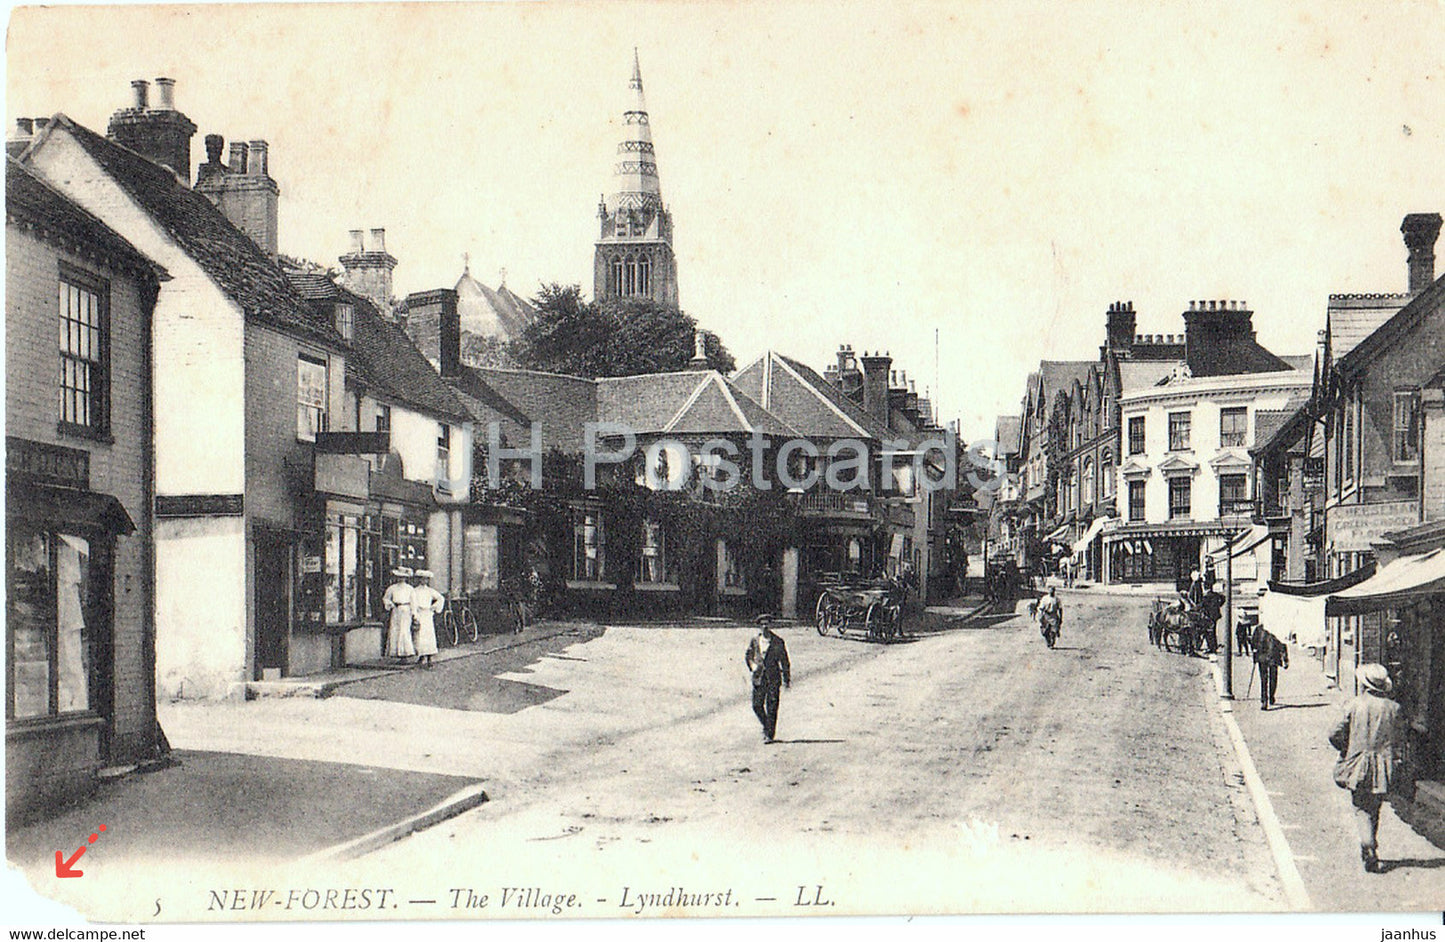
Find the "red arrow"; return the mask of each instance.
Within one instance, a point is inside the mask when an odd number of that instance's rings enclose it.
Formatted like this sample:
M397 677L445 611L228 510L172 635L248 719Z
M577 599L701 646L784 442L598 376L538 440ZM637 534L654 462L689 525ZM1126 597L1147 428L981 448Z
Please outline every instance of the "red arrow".
M67 860L63 860L62 852L57 850L55 854L55 868L57 878L77 878L83 876L83 871L73 868L73 866L85 852L87 848L82 846Z

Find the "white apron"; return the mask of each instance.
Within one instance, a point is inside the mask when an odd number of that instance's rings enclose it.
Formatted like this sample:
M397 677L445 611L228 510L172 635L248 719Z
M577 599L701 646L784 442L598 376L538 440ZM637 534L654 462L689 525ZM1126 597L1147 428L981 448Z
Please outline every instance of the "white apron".
M390 614L388 633L385 654L391 657L413 657L416 653L412 638L412 615L413 587L405 582L397 582L388 587L383 597L383 606Z
M434 623L434 615L442 611L446 601L445 597L431 586L418 586L413 589L412 611L414 622L415 645L416 653L420 656L436 655L438 649Z

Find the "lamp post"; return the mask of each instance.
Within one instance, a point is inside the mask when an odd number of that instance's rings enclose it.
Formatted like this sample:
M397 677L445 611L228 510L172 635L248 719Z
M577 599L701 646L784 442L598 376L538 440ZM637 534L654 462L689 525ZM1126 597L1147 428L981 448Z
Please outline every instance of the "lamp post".
M1230 531L1226 545L1225 602L1226 620L1223 649L1223 686L1222 699L1233 700L1233 682L1232 661L1234 621L1232 565L1234 532Z

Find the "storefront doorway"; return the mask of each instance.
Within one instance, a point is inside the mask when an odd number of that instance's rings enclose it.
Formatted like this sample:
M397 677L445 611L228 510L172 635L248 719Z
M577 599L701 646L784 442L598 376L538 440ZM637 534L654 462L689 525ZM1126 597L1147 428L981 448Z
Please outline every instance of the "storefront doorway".
M262 679L267 668L285 674L287 666L287 648L291 628L289 588L291 583L290 570L291 544L284 539L273 535L258 534L255 539L255 667L256 679Z

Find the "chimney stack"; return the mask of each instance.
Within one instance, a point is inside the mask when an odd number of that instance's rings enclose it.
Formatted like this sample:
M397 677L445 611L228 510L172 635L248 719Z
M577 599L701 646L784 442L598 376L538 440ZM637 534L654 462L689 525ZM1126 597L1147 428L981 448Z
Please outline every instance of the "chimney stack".
M369 249L363 243L362 230L350 230L351 252L338 258L345 272L341 280L347 287L371 300L384 317L394 318L392 274L399 260L387 253L385 246L385 229L374 227L371 231L371 245Z
M1409 253L1408 262L1408 292L1413 295L1430 286L1435 281L1435 256L1434 249L1442 224L1442 216L1437 213L1413 213L1405 216L1401 226L1401 231Z
M457 292L453 289L434 289L408 295L404 302L406 314L404 328L416 346L444 378L454 378L460 374L460 322ZM382 313L389 317L391 312L389 308Z
M267 143L263 140L230 143L229 164L222 163L220 157L224 141L220 134L210 134L205 137L208 160L198 171L195 190L204 195L239 229L270 257L275 258L278 252L278 212L279 186L268 174Z
M1128 302L1115 302L1110 305L1106 317L1106 346L1116 352L1126 354L1131 350L1136 336L1136 317L1132 301Z
M198 129L185 115L175 109L174 96L175 80L167 78L157 78L158 101L153 108L148 103L148 83L143 80L133 80L134 100L131 107L119 109L111 116L107 131L108 137L149 159L172 170L184 185L190 185L190 141Z
M886 424L888 417L888 397L891 356L886 353L878 353L870 354L865 351L859 362L863 372L863 404L865 411Z

